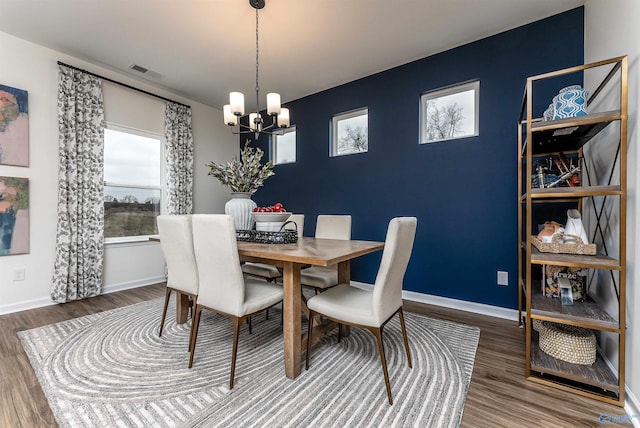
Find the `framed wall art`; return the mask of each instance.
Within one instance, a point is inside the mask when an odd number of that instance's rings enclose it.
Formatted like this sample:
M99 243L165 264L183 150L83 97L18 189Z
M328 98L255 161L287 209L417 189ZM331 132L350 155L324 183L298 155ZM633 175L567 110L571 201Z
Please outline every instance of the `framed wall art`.
M29 160L29 155L28 94L26 90L18 89L3 85L0 85L0 165L28 166Z
M28 178L7 177L0 176L0 256L18 254L25 254L29 252L29 182Z

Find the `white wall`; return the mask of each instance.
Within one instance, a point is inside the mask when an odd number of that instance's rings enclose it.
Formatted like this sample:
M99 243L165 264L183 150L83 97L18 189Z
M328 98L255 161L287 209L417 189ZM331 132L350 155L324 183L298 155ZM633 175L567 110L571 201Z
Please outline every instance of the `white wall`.
M0 165L0 176L28 177L30 184L30 254L0 257L0 314L50 304L50 286L54 260L56 224L57 184L58 163L57 100L57 60L61 61L165 97L187 104L192 107L194 140L195 144L194 211L200 213L223 212L229 192L207 173L206 163L227 161L238 153L238 141L222 122L222 111L189 100L136 79L0 32L0 84L27 90L29 94L29 127L30 163L28 168ZM164 265L159 244L139 243L108 245L105 252L104 290L108 292L156 282L164 277ZM158 132L158 126L163 127L162 104L155 98L111 84L105 84L106 120ZM27 268L25 281L12 282L12 271L19 267ZM134 116L137 111L137 123L126 122ZM140 115L141 110L148 114Z
M627 297L626 372L627 389L632 393L630 397L635 407L632 411L638 414L638 404L637 399L640 395L640 314L636 311L640 310L640 291L636 288L640 281L640 252L637 247L640 237L638 218L640 211L640 202L638 192L640 181L638 166L640 162L640 134L638 130L638 104L640 100L640 83L639 79L640 65L640 27L637 20L640 15L640 2L636 0L587 0L585 7L585 61L590 62L622 55L629 55L628 116L628 172L627 242Z

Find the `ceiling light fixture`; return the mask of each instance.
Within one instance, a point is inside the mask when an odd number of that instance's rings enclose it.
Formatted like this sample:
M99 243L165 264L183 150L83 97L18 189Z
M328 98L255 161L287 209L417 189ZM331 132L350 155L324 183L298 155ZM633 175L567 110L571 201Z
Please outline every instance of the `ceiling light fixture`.
M225 124L232 127L239 127L231 131L235 134L255 133L256 140L260 133L271 134L283 134L283 128L290 127L289 109L281 107L281 96L277 93L267 93L267 115L271 116L272 123L266 126L259 109L259 27L258 10L265 7L265 0L249 0L249 4L256 10L256 76L255 81L256 103L256 113L249 113L249 125L240 124L240 117L244 115L245 111L244 104L244 94L240 92L230 92L230 103L223 106L224 120Z

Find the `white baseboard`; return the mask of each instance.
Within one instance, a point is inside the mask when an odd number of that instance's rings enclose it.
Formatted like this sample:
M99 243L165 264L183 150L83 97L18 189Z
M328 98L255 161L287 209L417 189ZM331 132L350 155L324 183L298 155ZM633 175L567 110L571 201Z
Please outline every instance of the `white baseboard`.
M496 306L466 301L450 298L403 290L402 295L403 299L443 307L489 316L516 321L518 320L518 311L514 309L510 309ZM371 289L374 285L355 281L351 281L351 285L365 289Z
M0 315L3 315L23 311L58 304L49 298L41 298L37 299L10 304L0 305Z
M636 428L640 428L640 402L636 396L631 392L627 386L625 389L626 397L624 409L626 414L630 416L634 427Z
M49 298L40 298L37 299L10 304L0 305L0 315L8 314L58 304ZM165 282L166 280L165 276L156 276L128 282L108 285L103 286L101 294L107 294L111 293L158 283Z
M151 277L122 283L106 285L103 286L101 294L107 294L120 291L164 282L166 281L166 277L163 275L161 276Z

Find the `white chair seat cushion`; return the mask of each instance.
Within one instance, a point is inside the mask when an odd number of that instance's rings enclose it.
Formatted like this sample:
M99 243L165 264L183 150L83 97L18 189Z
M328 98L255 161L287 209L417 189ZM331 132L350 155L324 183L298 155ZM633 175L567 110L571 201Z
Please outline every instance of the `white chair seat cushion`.
M268 284L263 281L254 279L245 279L245 298L242 315L250 314L257 311L267 308L279 302L283 299L283 288L278 285Z
M368 326L379 327L381 323L374 314L373 309L373 292L353 287L347 284L341 284L324 292L312 297L306 302L309 309L335 319L357 324Z
M243 273L266 278L278 278L282 276L280 272L275 266L261 263L246 263L242 265L242 269Z
M313 266L301 271L301 284L307 286L324 289L338 285L338 274L336 268L330 267Z

